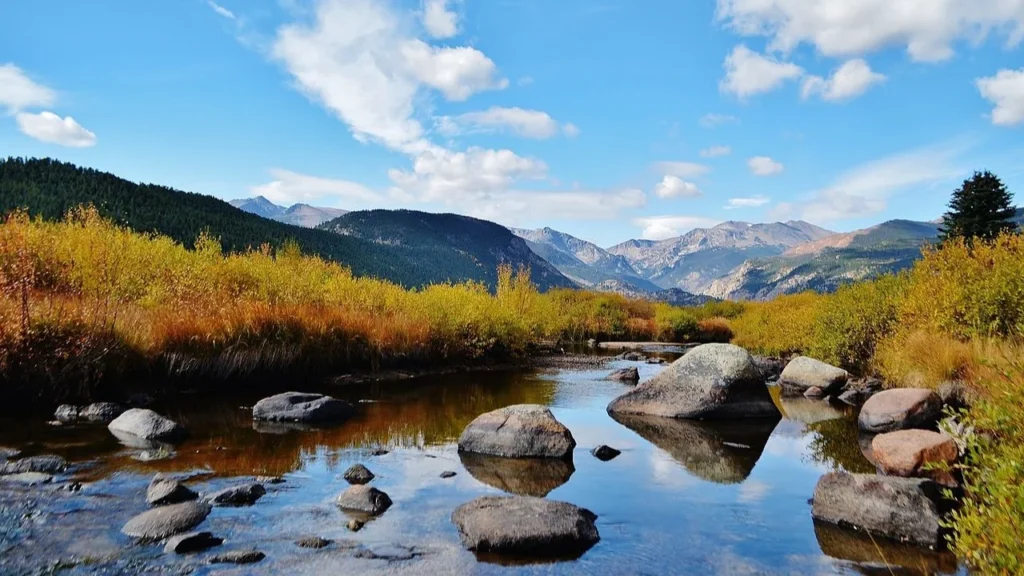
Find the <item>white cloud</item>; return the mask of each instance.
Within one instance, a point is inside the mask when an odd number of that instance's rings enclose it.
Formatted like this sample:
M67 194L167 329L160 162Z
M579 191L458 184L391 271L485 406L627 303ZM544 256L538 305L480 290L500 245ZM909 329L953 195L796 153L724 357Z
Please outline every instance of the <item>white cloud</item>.
M769 176L778 174L784 171L784 166L780 163L767 156L758 156L748 159L748 166L752 173L758 176Z
M733 94L742 99L754 95L769 92L781 86L787 81L798 79L804 74L804 70L796 64L780 61L772 57L760 54L741 44L736 46L726 58L723 66L726 74L720 85L720 90L726 93Z
M252 195L260 195L278 204L289 205L296 203L311 203L321 201L326 198L343 200L349 202L380 202L383 196L360 184L345 180L325 178L307 175L280 168L274 168L269 171L273 180L267 183L250 187Z
M578 129L572 124L561 125L545 112L514 107L510 108L493 107L487 110L467 113L452 117L441 117L438 121L438 130L447 135L481 132L502 132L506 130L523 137L538 139L548 139L563 131L568 136L578 135Z
M802 97L806 99L816 94L826 101L843 101L861 95L874 85L885 81L887 76L872 71L867 62L861 59L854 59L846 62L834 71L831 77L827 79L817 76L810 76L805 79L802 88Z
M935 61L947 59L954 54L953 45L960 40L978 43L991 32L1005 33L1007 47L1016 46L1024 36L1024 0L856 0L717 0L717 17L740 34L748 36L766 36L770 38L769 49L788 53L804 42L813 46L824 56L845 57L865 54L890 46L905 47L912 59L918 61Z
M683 180L677 176L667 175L655 186L655 194L661 198L695 198L703 195L696 184Z
M522 157L509 150L495 150L472 147L465 152L456 152L437 147L432 147L415 157L412 171L393 169L389 171L389 176L397 187L408 193L418 192L425 201L461 200L485 197L490 193L507 189L516 181L522 179L543 179L547 173L547 166L540 160Z
M704 149L699 152L700 156L706 158L711 158L725 156L731 154L731 147L718 145L719 146L714 146Z
M983 98L992 102L995 106L991 115L992 123L998 125L1014 125L1024 122L1024 68L1016 70L1005 69L998 71L995 76L976 79L976 84Z
M639 189L623 189L608 191L579 190L561 191L502 190L456 204L459 210L472 216L511 225L518 225L525 222L536 222L539 215L546 221L553 219L593 220L608 220L621 217L623 211L643 207L646 202L646 195Z
M41 141L68 147L90 147L96 145L97 139L94 133L84 128L70 116L63 118L51 112L44 111L37 114L21 112L16 115L16 121L21 131L31 137Z
M45 107L52 106L56 100L56 93L51 89L34 82L19 68L12 63L0 65L0 106L7 108L9 112L13 113L25 108L36 107Z
M575 124L569 123L563 124L562 130L564 135L570 138L575 138L580 134L580 130Z
M637 218L633 219L634 224L642 228L642 238L652 240L662 240L679 236L690 230L697 228L712 227L721 221L704 217L694 216L654 216Z
M532 85L534 83L534 79L529 76L525 76L518 78L517 83L520 87L524 87Z
M449 38L455 36L458 32L458 14L448 8L448 0L425 0L424 5L422 19L423 24L429 34L434 38L441 39Z
M727 205L723 207L726 209L749 208L762 206L770 202L770 198L759 195L751 197L729 198Z
M211 9L216 13L221 16L233 20L237 19L234 13L226 8L218 4L212 0L208 0L207 2Z
M708 113L701 117L698 122L702 126L706 128L710 128L725 124L734 124L739 123L739 119L735 116L717 113Z
M401 53L415 77L422 82L439 90L450 100L457 101L465 100L475 93L487 90L504 89L509 85L507 79L497 77L497 68L493 61L476 49L468 47L433 47L419 40L409 40L401 46Z
M705 174L710 171L710 167L697 163L681 161L663 161L655 164L654 167L657 172L663 175L670 175L682 178L691 178Z

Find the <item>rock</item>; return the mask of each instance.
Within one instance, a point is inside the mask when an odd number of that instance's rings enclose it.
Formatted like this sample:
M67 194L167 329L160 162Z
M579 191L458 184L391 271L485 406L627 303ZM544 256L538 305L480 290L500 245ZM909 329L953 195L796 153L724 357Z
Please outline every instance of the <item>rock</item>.
M883 384L879 379L871 377L867 377L848 381L843 392L838 395L837 399L846 404L852 406L860 406L872 396L883 389Z
M378 515L383 513L393 504L387 494L375 488L364 485L353 485L344 491L337 499L337 505L343 509L365 513L371 515Z
M205 497L205 501L215 506L247 506L253 504L266 494L266 490L263 485L255 482L226 488Z
M589 339L585 342L589 348L595 348L597 345L597 341L594 339Z
M650 415L674 418L699 418L706 419L748 417L778 417L779 413L759 370L746 350L729 344L704 344L694 348L656 376L613 400L607 408L609 413Z
M474 479L509 493L518 495L543 497L553 490L563 485L569 480L575 469L571 460L548 458L507 458L460 451L459 456L464 467Z
M255 479L256 482L263 484L278 484L285 483L286 479L281 476L257 476Z
M211 564L229 563L236 564L246 564L255 563L263 560L266 556L263 552L253 549L254 550L234 551L228 552L211 557L208 561Z
M68 463L64 458L54 455L37 455L16 460L3 462L0 466L0 474L18 474L32 472L50 474L54 474L66 471L68 467Z
M180 440L187 436L187 432L183 426L148 409L134 408L125 411L108 425L108 429L120 438L117 433L125 434L145 440L160 441L175 441Z
M192 533L182 534L169 538L164 548L164 553L176 553L181 554L202 551L222 544L224 539L214 536L209 532L190 532Z
M608 461L616 457L621 454L621 451L610 447L606 445L600 445L592 450L592 455L602 461Z
M386 455L390 453L389 450L382 448L377 448L370 452L371 456L381 456Z
M822 399L825 395L824 391L820 388L816 386L813 386L803 391L803 397L811 399Z
M765 381L773 381L778 379L786 365L785 361L779 358L752 355L752 360L759 370L762 376Z
M159 540L189 530L203 522L213 508L209 504L195 501L158 507L142 513L132 518L123 526L122 531L127 536L151 540Z
M621 360L641 362L646 360L646 356L639 352L632 351L628 352L625 352L616 357Z
M362 520L356 519L350 519L347 524L348 529L353 532L357 532L363 528L365 524Z
M307 423L337 422L349 418L354 412L354 408L349 403L321 394L293 392L287 392L262 399L253 408L253 420L281 421Z
M849 375L847 371L812 358L804 356L800 356L792 359L785 367L778 379L784 393L792 395L804 394L807 389L817 387L822 391L822 395L838 392L847 382Z
M954 440L946 434L925 430L911 429L879 434L872 440L872 454L880 473L895 476L929 478L947 486L955 486L956 482L949 471L958 458L958 449ZM940 469L926 469L927 464L938 465Z
M613 371L610 375L606 377L606 380L628 382L637 383L640 378L638 368L634 366L634 367L620 369Z
M868 474L853 474L845 472L830 472L820 478L814 492L812 507L812 515L815 520L866 531L875 536L882 536L894 540L932 548L939 546L943 538L940 522L946 504L941 498L941 486L930 480L901 478Z
M55 420L62 423L71 423L77 421L79 417L79 407L74 405L67 404L63 404L58 406L54 414Z
M660 365L666 363L665 359L661 358L648 358L646 362L648 364Z
M934 392L924 389L901 388L883 391L874 395L866 401L861 410L858 421L861 430L878 433L911 428L926 428L934 425L940 417L943 405L940 397Z
M53 479L52 475L40 472L22 472L13 474L0 476L0 481L5 482L23 484L21 485L33 486L51 483Z
M125 411L125 408L119 404L110 402L99 402L90 404L79 411L78 416L79 419L91 422L97 422L108 423L112 421Z
M457 475L456 472L452 471L445 471L440 474L440 478L446 479L451 478Z
M551 412L544 406L523 404L510 406L480 415L467 426L459 438L458 447L460 451L516 458L571 458L576 442L568 429L554 418Z
M196 500L198 498L198 494L187 487L177 480L157 474L151 481L147 489L146 499L151 506L160 506Z
M970 408L977 397L978 392L965 382L957 380L958 381L946 381L941 383L937 388L936 392L945 405L957 410Z
M362 464L355 464L346 470L343 477L349 484L358 485L366 484L373 480L375 476L373 473Z
M305 537L298 540L294 543L299 547L313 549L321 549L330 545L333 541L317 536Z
M18 449L4 446L0 446L0 461L5 461L20 456L22 452Z
M595 524L596 516L590 511L568 503L522 496L506 497L487 496L478 498L458 507L452 515L452 521L456 526L465 547L479 553L500 553L533 556L580 556L601 539Z
M868 566L886 566L881 574L927 575L940 574L960 574L957 557L949 551L932 551L906 544L897 543L887 539L875 538L860 532L844 529L834 525L822 522L814 522L814 531L821 551L827 556L865 567L863 571L872 574Z

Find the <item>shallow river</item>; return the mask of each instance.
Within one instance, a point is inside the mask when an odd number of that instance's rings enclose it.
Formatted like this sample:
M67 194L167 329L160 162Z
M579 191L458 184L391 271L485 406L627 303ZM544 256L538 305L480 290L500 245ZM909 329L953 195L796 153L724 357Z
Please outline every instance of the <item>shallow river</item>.
M954 558L870 541L841 530L813 525L808 500L821 473L837 468L860 472L874 471L859 449L854 416L813 400L784 400L782 421L721 425L654 419L613 420L605 411L606 404L629 386L603 380L611 368L638 365L644 380L660 370L659 366L618 361L601 370L463 374L386 384L334 386L323 391L358 404L358 416L338 427L316 430L254 425L248 408L258 397L215 399L186 395L174 404L153 407L190 428L191 438L173 449L121 446L103 425L53 427L38 419L0 421L0 446L21 448L26 454L58 453L80 467L43 487L22 487L0 482L0 574L36 573L52 568L77 573L133 573L145 571L202 574L330 574L355 573L476 574L911 574L958 573ZM568 501L596 512L601 541L578 560L537 563L528 558L478 558L463 549L449 515L457 506L478 496L508 492ZM225 538L225 544L208 552L185 556L165 555L158 544L138 545L118 532L126 520L146 509L145 488L155 471L188 475L190 487L204 493L261 475L284 477L285 483L267 485L268 494L251 507L216 509L199 528ZM533 464L522 461L460 456L455 443L462 429L478 414L518 402L547 405L578 441L572 463ZM346 529L347 517L332 502L347 485L340 476L351 464L362 462L377 476L371 484L389 494L395 505L356 534ZM268 555L261 563L241 566L205 564L211 554L255 547ZM338 542L321 550L302 549L293 543L305 536L321 536ZM588 452L603 443L623 451L616 459L602 463ZM82 482L79 492L66 489L71 481ZM458 473L442 480L444 470Z

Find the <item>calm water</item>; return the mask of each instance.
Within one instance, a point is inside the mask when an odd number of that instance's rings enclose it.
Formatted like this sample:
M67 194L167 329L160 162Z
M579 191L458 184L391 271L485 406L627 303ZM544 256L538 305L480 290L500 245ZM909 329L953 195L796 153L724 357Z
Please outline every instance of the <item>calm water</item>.
M66 478L44 488L0 488L0 574L33 572L62 561L71 572L131 573L149 569L196 573L338 573L507 574L911 574L956 573L953 557L874 543L839 530L813 526L808 501L820 474L833 468L873 471L859 450L854 416L804 399L782 402L782 421L718 425L645 418L611 419L604 406L628 386L601 380L611 369L635 363L617 362L599 371L460 375L368 386L333 387L325 391L359 404L359 416L338 427L316 430L253 425L248 408L257 398L236 397L224 401L189 395L158 410L190 427L191 439L173 449L122 446L101 426L51 427L38 420L0 422L0 445L21 447L27 453L57 453L84 465L75 475L85 485L79 493L60 489ZM532 564L528 559L479 559L462 548L449 517L454 508L476 496L507 492L570 501L596 512L602 541L577 561ZM261 564L213 569L202 562L210 553L183 557L163 555L160 545L137 546L118 532L125 520L146 509L144 494L149 479L157 471L191 474L190 486L205 492L260 475L283 475L287 482L268 486L269 493L252 508L217 508L200 528L228 539L217 551L256 547L268 554ZM578 444L572 465L460 456L454 444L465 425L480 413L515 403L545 404L572 432ZM372 484L390 495L395 505L356 534L345 529L346 516L332 502L347 485L340 474L359 461L378 475ZM299 548L292 543L304 535L355 541L382 558L359 558L343 545L316 551ZM588 453L601 443L623 450L619 458L602 463ZM640 364L643 379L662 367ZM445 470L458 472L452 479L438 477ZM316 389L296 382L295 389ZM381 447L390 453L372 456Z

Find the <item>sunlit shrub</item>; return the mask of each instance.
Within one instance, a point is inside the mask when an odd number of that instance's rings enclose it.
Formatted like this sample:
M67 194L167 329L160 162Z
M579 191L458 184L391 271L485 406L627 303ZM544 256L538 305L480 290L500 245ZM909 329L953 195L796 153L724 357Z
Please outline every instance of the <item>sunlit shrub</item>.
M747 303L743 312L729 323L735 336L732 342L759 354L774 355L784 355L809 350L813 345L814 330L821 306L826 297L812 292L806 292L798 294L783 296L767 302L755 302Z

